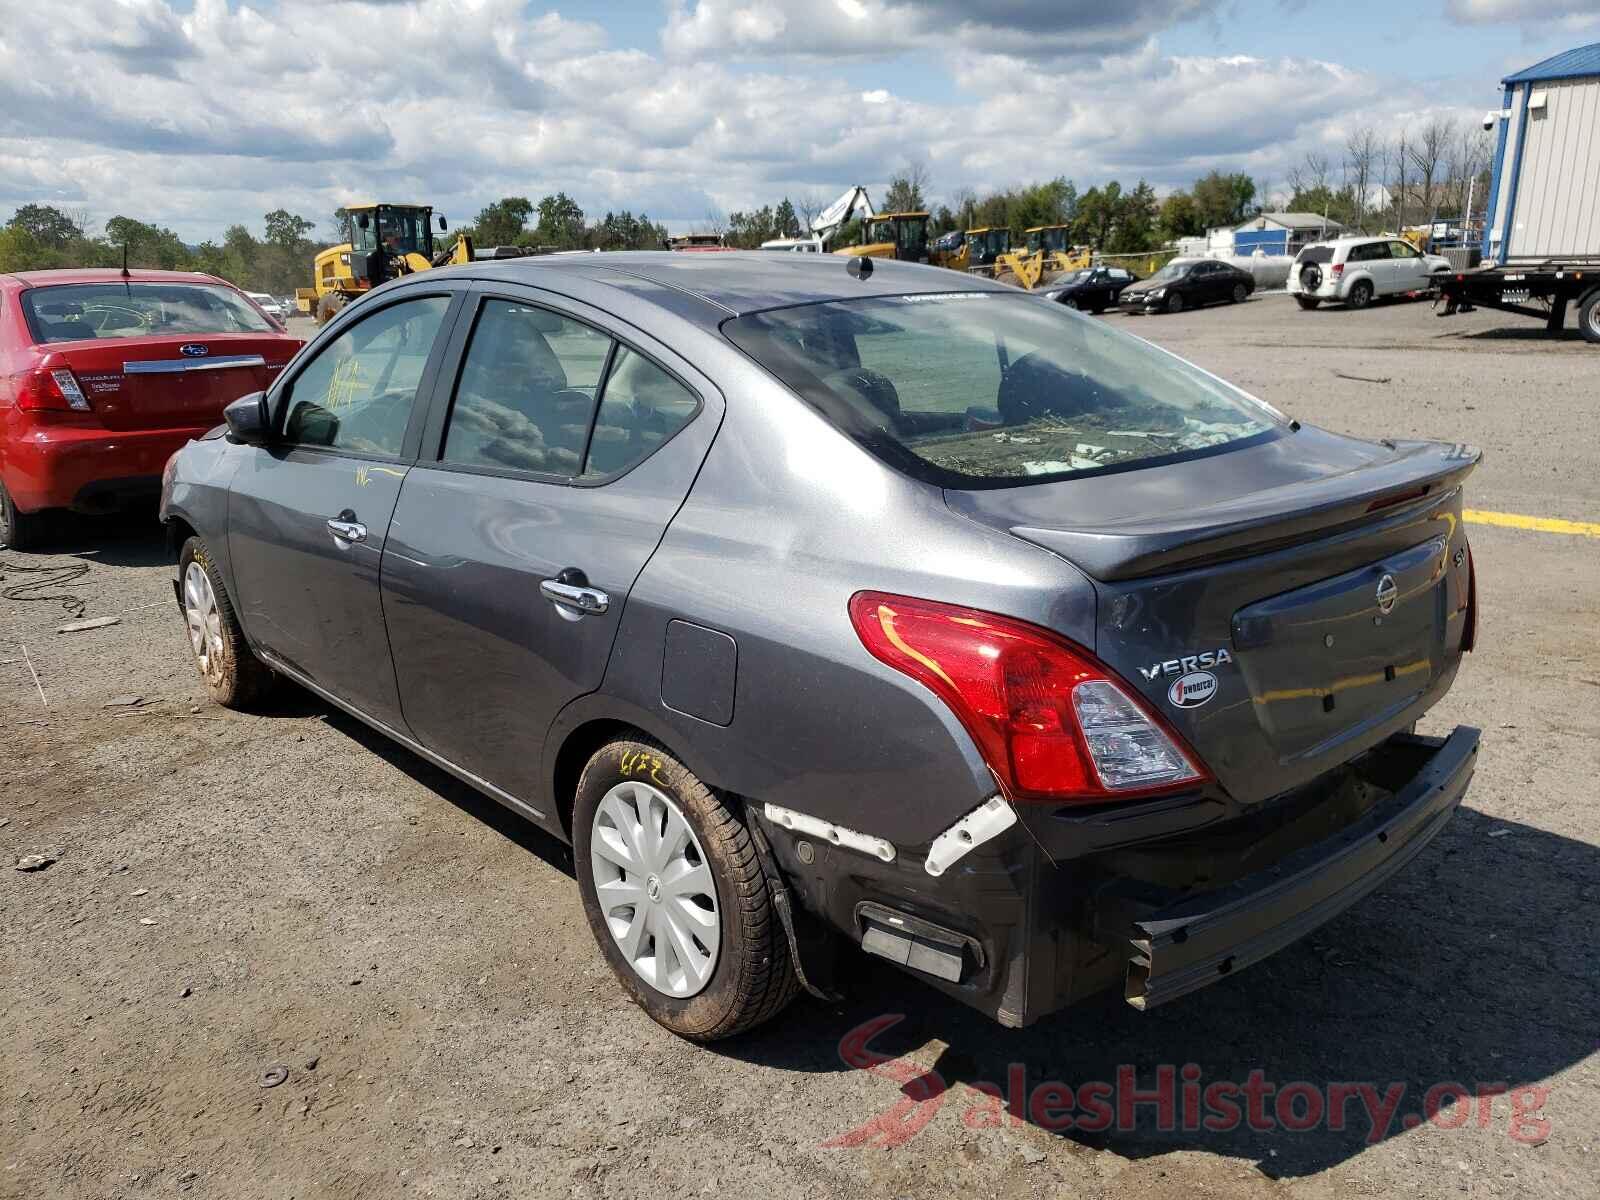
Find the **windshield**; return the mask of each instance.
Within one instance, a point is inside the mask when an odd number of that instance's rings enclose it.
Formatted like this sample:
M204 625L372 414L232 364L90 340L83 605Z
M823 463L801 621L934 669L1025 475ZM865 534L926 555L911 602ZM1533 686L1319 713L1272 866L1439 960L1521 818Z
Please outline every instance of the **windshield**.
M428 209L379 207L377 214L378 235L386 252L393 254L416 253L431 257L431 234Z
M1191 262L1170 262L1148 278L1150 282L1172 281L1186 275L1195 264Z
M845 432L903 471L947 487L998 486L1180 457L1272 433L1283 421L1267 406L1167 353L1109 326L1025 297L982 292L900 296L820 303L752 314L729 321L723 329L732 340Z
M37 343L101 338L122 338L161 335L273 332L275 328L268 318L233 290L219 286L141 282L61 285L27 289L21 293L22 306Z
M1082 283L1090 281L1095 275L1095 270L1091 268L1073 272L1061 279L1060 284L1065 285Z

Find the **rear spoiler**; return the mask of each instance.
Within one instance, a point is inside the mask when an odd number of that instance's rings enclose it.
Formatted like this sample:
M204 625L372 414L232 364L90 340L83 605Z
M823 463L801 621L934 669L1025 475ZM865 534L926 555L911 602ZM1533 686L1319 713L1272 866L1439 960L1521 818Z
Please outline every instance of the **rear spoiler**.
M1481 451L1473 446L1419 442L1398 444L1394 458L1340 474L1296 482L1178 511L1131 518L1107 524L1055 529L1013 524L1011 533L1057 553L1100 580L1116 581L1205 565L1290 546L1366 524L1381 510L1386 516L1426 504L1434 505L1456 491L1481 458Z

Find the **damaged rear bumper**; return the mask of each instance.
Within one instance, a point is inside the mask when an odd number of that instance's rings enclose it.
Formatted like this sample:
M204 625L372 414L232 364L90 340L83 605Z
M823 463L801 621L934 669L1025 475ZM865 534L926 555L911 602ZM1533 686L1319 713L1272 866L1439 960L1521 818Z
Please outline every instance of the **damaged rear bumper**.
M1393 738L1390 751L1409 751L1422 766L1409 781L1335 836L1309 846L1220 890L1189 897L1132 918L1126 941L1130 949L1123 995L1131 1005L1143 1010L1184 995L1261 960L1312 931L1383 885L1404 867L1439 833L1461 800L1474 772L1479 740L1478 730L1460 726L1447 739Z

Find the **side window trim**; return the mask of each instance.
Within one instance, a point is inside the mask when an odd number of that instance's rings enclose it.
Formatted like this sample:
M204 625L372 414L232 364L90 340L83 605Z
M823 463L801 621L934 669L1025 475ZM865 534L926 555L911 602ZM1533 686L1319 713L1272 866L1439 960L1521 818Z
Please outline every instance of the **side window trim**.
M382 462L414 463L419 457L421 436L427 416L433 409L433 397L448 344L453 340L465 302L466 292L459 284L400 291L384 303L360 314L343 314L326 332L327 336L311 355L304 354L310 343L291 362L293 373L287 367L273 386L270 398L272 428L282 436L290 413L293 387L300 376L344 332L398 304L424 299L444 297L450 301L420 378L399 455L393 456L341 447L317 446L283 440L279 443L287 453L308 453Z
M449 352L437 376L427 418L421 429L417 464L433 469L585 488L600 487L617 482L661 450L707 411L707 386L695 382L642 344L639 337L617 331L623 323L606 317L582 301L562 302L570 299L538 287L514 287L479 280L472 283L470 294L462 305L449 340ZM544 309L564 319L587 326L610 339L611 344L596 387L596 399L577 472L569 476L508 467L494 468L443 460L448 425L472 332L485 304L494 299ZM695 412L646 456L620 473L596 477L583 477L592 438L619 353L624 348L659 368L697 400Z

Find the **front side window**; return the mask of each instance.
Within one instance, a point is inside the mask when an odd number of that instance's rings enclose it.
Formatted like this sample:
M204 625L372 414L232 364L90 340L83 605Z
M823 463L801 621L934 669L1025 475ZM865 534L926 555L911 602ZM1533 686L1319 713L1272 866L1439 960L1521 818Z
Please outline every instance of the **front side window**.
M722 328L732 340L848 435L906 473L949 487L1013 486L1035 479L1169 460L1274 434L1286 424L1276 412L1236 389L1128 334L1024 297L985 292L917 295L828 302L751 314L731 320Z
M578 475L595 408L598 388L613 341L606 334L550 311L514 301L492 299L484 302L462 365L443 453L445 462L486 468L513 469L569 476Z
M37 343L103 338L272 332L276 329L262 313L232 289L216 285L140 282L60 285L25 289L21 294L22 307Z
M451 302L449 296L432 296L394 303L349 327L323 347L291 383L290 406L284 429L286 439L295 444L398 457L426 364Z
M1397 259L1415 259L1421 257L1420 252L1408 242L1400 241L1393 241L1388 244L1390 257Z

